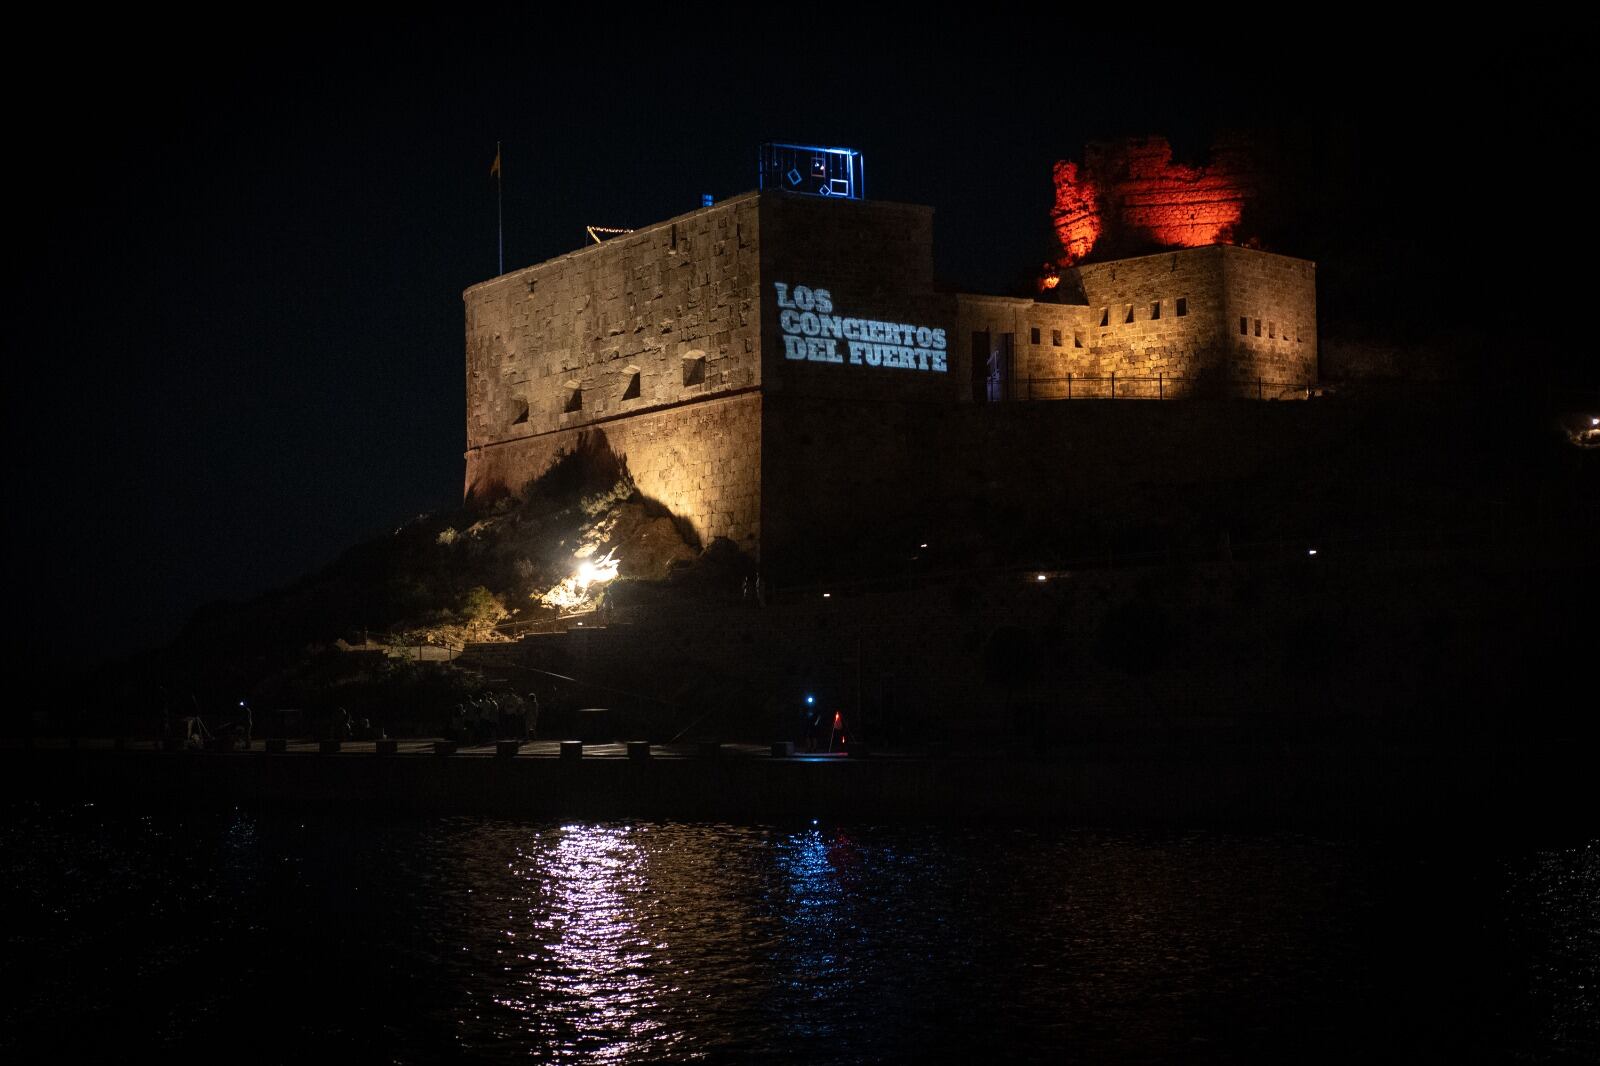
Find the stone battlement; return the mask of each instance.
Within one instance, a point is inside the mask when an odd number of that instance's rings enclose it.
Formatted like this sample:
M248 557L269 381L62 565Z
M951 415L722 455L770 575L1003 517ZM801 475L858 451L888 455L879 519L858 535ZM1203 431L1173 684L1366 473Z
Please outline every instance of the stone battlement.
M724 537L759 559L769 514L795 514L795 502L781 500L792 456L827 438L849 453L825 414L830 400L854 411L877 404L916 409L937 422L965 405L1022 398L1053 398L1053 382L1113 375L1159 382L1149 395L1192 396L1237 380L1280 382L1302 393L1317 381L1315 266L1307 261L1219 244L1070 268L1049 300L943 293L934 288L932 208L875 201L835 201L768 191L743 195L466 289L467 496L516 492L587 435L598 434L625 463L641 491L686 521L703 543ZM894 479L915 485L938 456L890 452L873 458ZM797 411L817 412L815 423L797 421Z

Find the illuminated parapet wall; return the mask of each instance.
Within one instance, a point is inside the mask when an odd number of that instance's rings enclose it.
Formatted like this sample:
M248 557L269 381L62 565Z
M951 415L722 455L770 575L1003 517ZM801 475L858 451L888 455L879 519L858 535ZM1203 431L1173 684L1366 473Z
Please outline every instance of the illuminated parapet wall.
M1072 360L1078 373L1104 375L1114 373L1141 380L1123 395L1143 396L1152 393L1151 377L1171 377L1169 396L1216 391L1273 398L1299 395L1317 380L1315 263L1223 244L1080 266L1065 273L1062 288L1071 290L1086 308L1089 324L1086 352Z
M987 296L957 295L959 348L963 357L962 398L980 401L1080 398L1170 398L1209 393L1277 399L1302 396L1317 379L1315 265L1308 261L1222 245L1084 265L1063 271L1055 294L1060 303Z
M1319 365L1317 325L1316 264L1307 260L1244 248L1226 247L1217 250L1222 255L1224 288L1223 335L1227 338L1228 366L1233 377L1248 386L1250 379L1317 382Z
M753 549L759 530L759 386L761 381L758 196L752 192L466 289L467 409L466 495L471 499L518 491L587 432L602 431L610 447L624 458L640 489L689 522L704 542L722 536Z

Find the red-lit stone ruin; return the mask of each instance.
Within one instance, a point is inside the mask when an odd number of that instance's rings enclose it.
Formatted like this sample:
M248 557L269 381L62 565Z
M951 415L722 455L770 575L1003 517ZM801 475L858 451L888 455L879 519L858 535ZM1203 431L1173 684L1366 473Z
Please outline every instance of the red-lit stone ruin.
M1093 143L1086 146L1081 163L1066 159L1055 163L1052 220L1060 245L1059 267L1069 267L1095 256L1167 248L1194 248L1220 244L1247 244L1250 236L1239 231L1246 204L1258 193L1259 171L1248 142L1238 136L1219 139L1203 164L1174 161L1172 147L1164 137Z

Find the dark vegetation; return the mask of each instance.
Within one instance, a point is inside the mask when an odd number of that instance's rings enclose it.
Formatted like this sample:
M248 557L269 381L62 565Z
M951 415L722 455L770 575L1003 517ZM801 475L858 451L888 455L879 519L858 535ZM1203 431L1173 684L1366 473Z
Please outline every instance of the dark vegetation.
M587 439L521 492L413 518L386 535L355 545L323 569L246 603L218 602L199 609L170 647L105 667L91 682L101 694L77 726L148 731L163 713L227 719L242 698L258 709L257 731L269 731L279 709L294 708L293 727L316 732L338 708L393 730L438 732L452 707L489 685L483 675L427 658L460 649L467 640L495 640L558 615L538 598L574 571L581 551L597 556L617 547L625 572L594 599L651 594L655 586L692 593L709 578L703 571L737 569L743 562L725 550L702 554L686 542L670 515L638 492L625 466L599 439Z

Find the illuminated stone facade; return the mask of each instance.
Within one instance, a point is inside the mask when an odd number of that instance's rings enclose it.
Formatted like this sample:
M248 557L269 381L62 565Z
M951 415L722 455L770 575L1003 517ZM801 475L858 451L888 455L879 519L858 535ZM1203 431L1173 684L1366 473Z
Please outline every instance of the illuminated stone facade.
M723 536L745 547L756 543L759 510L761 345L759 199L751 194L473 286L465 294L467 322L467 495L482 497L519 489L588 432L599 430L628 466L640 489L689 523L705 542Z
M705 543L724 537L758 559L804 537L808 500L819 493L858 500L862 481L883 480L884 491L917 497L955 453L1009 448L1002 427L1025 422L984 415L987 401L1063 398L1185 396L1217 384L1250 395L1303 395L1316 376L1314 264L1246 249L1214 246L1072 268L1048 301L940 293L933 284L932 208L875 201L833 201L769 191L744 195L473 286L466 291L467 401L466 495L470 498L515 492L588 435L599 435L626 463L641 491L673 512ZM873 455L861 455L851 431L892 407L906 432L872 435ZM1027 445L1037 451L1052 420L1072 417L1064 403L1025 419Z
M1317 380L1315 264L1302 260L1223 244L1072 267L1060 274L1059 303L995 297L958 295L959 335L970 339L971 378L965 395L977 399L1172 398L1204 393L1273 399L1300 398ZM1003 353L1009 347L1015 354L1008 374Z

